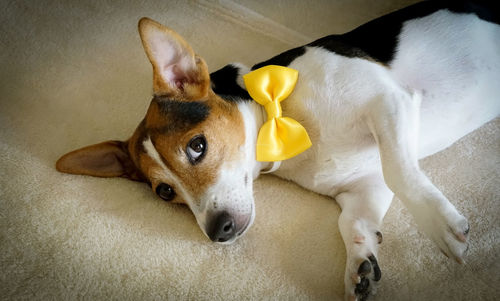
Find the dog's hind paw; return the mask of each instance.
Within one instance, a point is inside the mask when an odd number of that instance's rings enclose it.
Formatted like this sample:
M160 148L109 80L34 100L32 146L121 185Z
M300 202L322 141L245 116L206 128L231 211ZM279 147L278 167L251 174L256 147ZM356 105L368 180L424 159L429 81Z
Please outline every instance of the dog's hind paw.
M346 299L349 300L363 301L367 300L369 296L375 294L378 284L378 282L381 278L381 271L378 264L376 257L372 254L360 263L357 269L354 273L350 273L348 269L346 271L346 278L345 282L346 286Z

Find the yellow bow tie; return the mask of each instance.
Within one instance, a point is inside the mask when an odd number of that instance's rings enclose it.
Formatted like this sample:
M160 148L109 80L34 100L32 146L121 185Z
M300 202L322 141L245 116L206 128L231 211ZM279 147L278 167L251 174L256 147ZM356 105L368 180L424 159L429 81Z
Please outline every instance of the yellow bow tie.
M272 65L269 65L253 71L243 76L247 90L251 97L258 103L264 107L268 115L268 119L260 129L257 140L257 152L256 150L257 161L280 161L288 159L297 155L309 148L312 144L306 131L303 126L293 119L286 117L282 117L282 111L280 102L289 96L294 88L298 78L298 71L290 68Z

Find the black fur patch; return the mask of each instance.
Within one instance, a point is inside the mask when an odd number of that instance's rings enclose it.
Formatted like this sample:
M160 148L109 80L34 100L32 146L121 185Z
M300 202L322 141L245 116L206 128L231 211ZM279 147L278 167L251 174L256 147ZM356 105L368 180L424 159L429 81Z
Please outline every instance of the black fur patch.
M343 36L337 35L332 35L317 40L307 45L313 47L319 47L323 48L340 55L351 58L355 57L362 58L370 58L371 56L362 49L357 47L353 47L353 46L343 39Z
M500 10L494 8L494 1L486 0L465 1L457 0L438 0L434 1L424 1L380 17L362 25L351 31L340 35L330 35L314 41L304 46L291 49L255 65L250 69L254 70L269 65L289 66L295 59L305 54L306 47L321 47L332 52L351 58L355 57L371 59L389 65L394 57L398 42L398 38L404 22L416 18L424 17L442 9L447 9L456 13L473 13L485 21L500 24ZM238 74L236 67L229 65L211 74L214 91L222 97L228 100L241 99L250 99L248 93L238 85L236 81Z
M500 10L494 8L493 1L483 0L470 1L450 0L439 0L435 1L426 1L418 3L380 17L364 24L349 32L339 35L331 35L324 37L305 45L311 47L321 47L335 53L348 57L370 58L384 64L388 64L393 60L398 42L398 37L400 33L404 22L413 19L427 16L441 9L447 9L456 13L471 13L475 14L480 18L489 22L500 24ZM252 70L271 64L285 66L290 65L292 61L305 53L306 48L302 46L282 53L266 61L255 65Z
M185 131L205 120L210 112L210 108L205 103L200 101L196 102L190 102L173 100L165 97L155 96L152 101L152 105L157 105L161 114L165 117L166 125L154 130L160 131L163 133L171 131Z
M239 74L239 69L230 64L210 74L210 77L213 91L224 99L229 101L244 100L251 100L251 98L247 91L238 85L237 81Z
M353 30L342 35L334 35L325 37L309 44L311 46L319 46L339 54L349 57L359 57L368 56L381 63L388 64L393 60L398 42L398 37L400 33L404 22L410 20L427 16L441 9L447 9L456 13L471 13L475 14L480 18L486 21L497 23L499 22L499 11L494 9L492 1L481 1L440 0L436 1L426 1L415 4L373 20L360 26Z
M477 0L473 1L451 1L449 9L454 12L461 13L473 13L477 15L477 17L485 21L498 24L500 25L500 11L498 8L498 3L495 3L495 1L487 0Z
M268 65L274 65L285 66L285 67L291 64L296 58L302 56L306 51L306 49L303 45L302 47L298 47L287 51L280 54L266 61L259 63L255 65L250 69L255 70Z

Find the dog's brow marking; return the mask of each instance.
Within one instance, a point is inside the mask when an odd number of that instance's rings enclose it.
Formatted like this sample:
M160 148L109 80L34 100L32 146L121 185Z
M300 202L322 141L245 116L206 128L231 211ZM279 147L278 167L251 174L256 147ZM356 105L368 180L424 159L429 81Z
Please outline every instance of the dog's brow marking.
M161 118L165 118L170 121L161 129L161 131L178 130L184 131L197 125L205 120L208 116L210 112L210 108L206 103L201 101L187 102L174 100L161 96L154 96L153 101L157 106Z
M164 177L173 184L175 188L180 190L180 194L185 200L189 204L194 204L191 197L184 188L179 178L173 173L170 170L165 164L161 158L160 155L154 146L149 135L143 142L144 149L145 149L147 154L161 167L163 174L160 176Z

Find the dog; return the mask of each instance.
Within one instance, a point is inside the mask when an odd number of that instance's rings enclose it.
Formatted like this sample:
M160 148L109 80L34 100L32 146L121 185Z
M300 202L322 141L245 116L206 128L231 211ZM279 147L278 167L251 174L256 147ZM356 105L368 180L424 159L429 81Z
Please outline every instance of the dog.
M123 177L148 183L156 194L165 201L188 204L205 236L215 242L229 245L244 234L254 221L255 213L252 183L262 172L270 172L317 193L334 198L340 206L339 228L346 247L345 294L348 300L364 300L374 292L381 277L377 254L382 238L380 226L394 195L403 201L422 231L428 235L445 255L461 263L466 252L469 227L467 220L419 169L418 160L441 150L500 114L500 14L487 2L432 1L418 3L369 22L345 34L328 36L285 52L249 68L236 62L210 74L204 60L198 56L184 39L172 30L148 18L139 20L139 33L147 56L153 67L153 97L145 117L127 141L108 141L76 150L61 157L56 164L57 170L66 173L106 177ZM256 160L256 142L259 129L266 120L264 108L251 99L242 78L247 73L269 65L285 66L298 71L298 81L292 93L282 104L283 116L289 116L300 122L309 134L312 146L301 154L282 162L260 162Z

